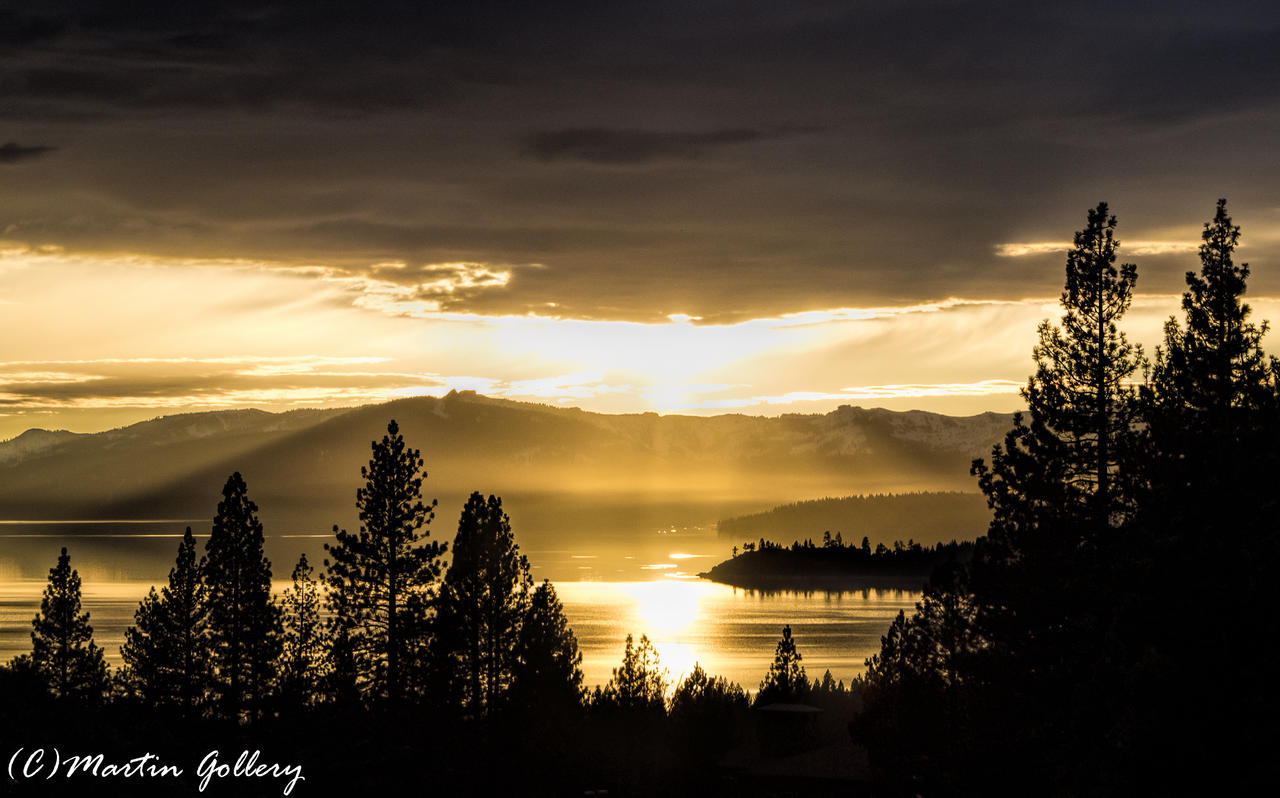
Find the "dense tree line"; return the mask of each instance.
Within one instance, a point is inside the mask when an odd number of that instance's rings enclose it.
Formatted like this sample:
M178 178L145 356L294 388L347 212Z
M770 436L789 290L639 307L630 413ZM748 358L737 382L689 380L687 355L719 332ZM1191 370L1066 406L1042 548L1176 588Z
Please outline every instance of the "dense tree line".
M53 570L32 632L33 652L11 666L36 673L55 697L102 701L111 696L177 712L181 716L224 719L242 725L328 703L391 711L430 707L480 717L500 710L513 694L581 703L582 692L577 644L550 581L535 588L498 497L473 494L461 513L449 568L442 567L447 545L427 538L435 504L422 503L423 462L418 451L408 447L393 420L361 473L365 483L355 498L362 526L355 535L336 528L320 576L303 554L292 570L292 586L280 596L271 595L272 565L263 554L265 533L240 473L228 477L202 557L190 528L184 533L166 586L152 589L139 605L120 651L124 665L110 678L87 617L80 609L80 579L65 548Z
M319 574L303 554L292 569L291 586L280 595L271 594L272 565L264 555L264 532L245 480L237 473L228 478L202 555L190 527L183 534L166 584L151 588L138 607L121 649L122 666L110 674L81 603L80 580L64 548L50 576L32 633L33 651L0 668L0 707L38 737L43 728L63 747L88 738L97 749L174 746L203 750L228 744L228 736L259 748L266 739L291 750L333 785L370 787L417 784L416 768L428 764L444 787L482 792L516 788L534 792L614 785L636 790L697 790L717 779L716 762L731 748L755 743L746 690L698 667L674 684L649 639L627 636L621 662L606 685L585 691L577 642L552 583L534 584L499 497L473 493L464 505L451 544L429 539L435 505L422 499L423 461L392 422L373 449L355 500L362 524L355 534L336 528ZM808 702L830 707L834 719L852 712L853 694L829 675L809 685L789 627L754 704ZM341 728L341 755L316 763L316 754L334 744Z
M1274 481L1280 421L1276 364L1261 348L1266 325L1255 325L1243 300L1249 268L1233 261L1240 234L1221 200L1202 234L1199 272L1187 272L1181 319L1169 319L1163 341L1149 361L1117 326L1130 303L1138 272L1132 264L1117 265L1116 221L1104 203L1091 211L1068 256L1061 325L1042 324L1034 354L1036 368L1022 393L1029 406L988 460L976 460L972 469L994 515L970 562L939 567L913 616L899 615L864 677L867 708L851 725L856 739L868 746L884 783L929 794L1143 794L1266 783L1271 737L1253 732L1274 718L1276 691L1263 652L1278 629L1269 604L1271 571L1280 553ZM1217 604L1215 592L1231 596L1231 606Z
M925 546L913 540L893 542L891 547L879 542L873 549L868 537L863 537L861 543L845 542L841 533L824 532L819 545L811 539L793 541L788 547L765 539L743 543L741 550L734 546L733 557L712 567L704 576L715 581L755 590L832 590L889 587L917 589L935 568L952 561L965 562L973 555L974 543L956 541Z

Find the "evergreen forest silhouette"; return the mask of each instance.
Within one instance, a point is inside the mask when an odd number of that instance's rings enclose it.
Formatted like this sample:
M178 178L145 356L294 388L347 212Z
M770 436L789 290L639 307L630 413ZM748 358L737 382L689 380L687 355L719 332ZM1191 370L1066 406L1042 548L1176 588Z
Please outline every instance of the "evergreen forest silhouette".
M80 580L64 548L53 569L31 632L32 650L0 669L0 704L9 726L35 742L181 759L186 751L258 749L305 764L304 795L406 789L427 794L651 794L1124 795L1226 790L1269 783L1276 696L1269 646L1277 634L1272 571L1280 561L1275 485L1280 414L1280 365L1262 350L1267 325L1254 323L1243 300L1250 268L1234 261L1241 234L1220 200L1202 235L1199 270L1187 273L1181 318L1171 318L1150 358L1119 330L1137 281L1137 268L1118 261L1117 221L1104 202L1091 210L1067 257L1061 321L1041 324L1025 401L1003 443L971 467L992 514L987 534L971 544L874 550L836 538L784 547L762 540L728 563L833 558L868 567L933 568L914 614L900 613L854 684L809 679L789 626L755 695L699 668L672 685L650 641L627 636L611 680L589 692L584 688L577 644L551 582L534 583L499 497L471 494L450 542L429 535L437 506L423 498L424 462L391 421L362 472L357 531L337 530L319 566L300 557L284 595L273 595L257 510L239 473L228 478L203 552L188 527L167 582L142 599L121 651L123 665L110 673L81 604ZM831 738L833 721L842 746L866 751L865 779L849 784L812 772L771 778L742 764L743 757L797 763ZM1204 597L1206 586L1238 598L1228 613ZM131 793L173 794L174 786L139 784ZM47 784L14 787L38 795Z
M846 544L840 532L833 536L826 531L819 546L810 537L786 546L764 539L744 542L741 549L733 547L731 559L719 563L701 576L722 583L763 592L866 589L873 586L914 588L940 566L967 562L972 557L974 543L954 541L927 546L910 539L905 542L898 540L888 547L882 542L872 548L869 536L863 536L860 545Z

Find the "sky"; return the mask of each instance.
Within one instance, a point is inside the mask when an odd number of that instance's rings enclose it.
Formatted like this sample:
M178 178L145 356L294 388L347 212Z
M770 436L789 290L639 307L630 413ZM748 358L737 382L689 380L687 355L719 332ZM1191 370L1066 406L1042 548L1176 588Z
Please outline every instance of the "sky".
M1067 246L1090 208L1105 199L1118 217L1122 259L1139 264L1138 296L1124 327L1150 354L1196 260L1199 231L1221 196L1241 228L1256 318L1280 318L1280 8L1269 2L1050 3L869 0L862 2L367 2L0 2L0 439L34 426L92 431L182 410L343 406L458 390L609 412L826 412L844 403L960 414L1017 409L1039 320L1056 317Z

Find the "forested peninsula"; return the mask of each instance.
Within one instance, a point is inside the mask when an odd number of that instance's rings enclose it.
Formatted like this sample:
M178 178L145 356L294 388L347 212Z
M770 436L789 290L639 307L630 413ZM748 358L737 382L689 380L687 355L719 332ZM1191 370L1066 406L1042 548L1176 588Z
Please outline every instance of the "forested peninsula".
M742 588L765 591L790 590L856 590L879 588L919 589L935 569L950 562L965 563L972 558L974 543L954 541L927 546L914 541L895 541L890 547L880 543L873 549L868 538L864 537L859 545L845 544L839 532L833 538L828 531L818 546L810 538L787 546L765 540L744 543L741 549L735 547L733 557L718 564L700 576L709 580Z

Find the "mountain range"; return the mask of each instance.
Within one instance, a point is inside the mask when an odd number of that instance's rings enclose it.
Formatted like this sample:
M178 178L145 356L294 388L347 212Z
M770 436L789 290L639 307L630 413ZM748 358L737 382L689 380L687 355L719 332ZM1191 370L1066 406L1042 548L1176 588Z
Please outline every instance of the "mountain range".
M899 412L845 406L826 414L763 417L731 414L708 417L646 414L613 415L491 398L457 391L440 398L418 397L352 408L277 412L238 410L172 415L92 435L34 429L0 444L0 519L212 519L225 477L241 471L270 531L327 531L332 524L355 525L354 499L373 439L382 437L391 418L397 421L409 445L421 449L428 475L423 494L440 499L442 518L453 515L471 490L500 494L517 527L547 535L600 531L620 532L715 523L718 519L806 499L869 492L974 490L968 467L973 457L984 456L1009 427L1010 417L1002 414L950 417L921 411Z

